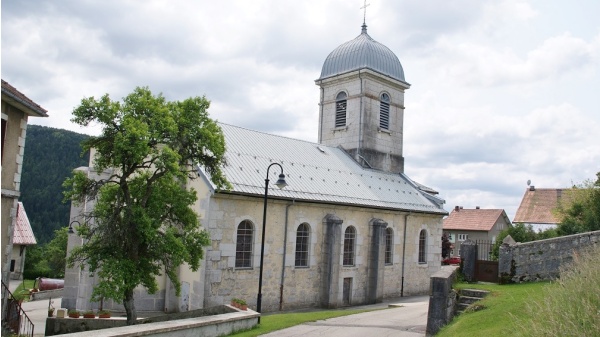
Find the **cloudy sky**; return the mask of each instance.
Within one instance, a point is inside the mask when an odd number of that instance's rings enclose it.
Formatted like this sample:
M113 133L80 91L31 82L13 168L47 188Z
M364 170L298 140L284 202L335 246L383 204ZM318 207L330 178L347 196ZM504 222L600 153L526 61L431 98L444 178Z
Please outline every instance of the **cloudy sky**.
M529 180L537 187L563 188L595 177L600 167L600 1L526 0L369 0L366 15L369 35L397 53L411 87L405 94L405 128L404 151L407 174L415 180L439 190L448 211L458 204L467 208L504 208L512 220ZM96 135L98 130L80 128L70 123L71 112L83 97L109 95L118 100L138 86L147 86L173 100L204 95L212 101L210 116L222 122L309 141L317 141L319 89L314 83L328 54L337 46L359 35L363 17L361 0L247 1L191 1L64 0L42 1L1 1L1 77L49 111L50 118L33 119L29 122Z

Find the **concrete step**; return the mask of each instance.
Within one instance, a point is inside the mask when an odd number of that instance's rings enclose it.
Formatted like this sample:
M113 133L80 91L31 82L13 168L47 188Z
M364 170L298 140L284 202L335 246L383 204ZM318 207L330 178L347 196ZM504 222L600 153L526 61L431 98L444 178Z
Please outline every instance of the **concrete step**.
M464 289L460 290L460 292L461 298L462 296L482 298L486 297L489 293L489 291L482 290L476 289Z

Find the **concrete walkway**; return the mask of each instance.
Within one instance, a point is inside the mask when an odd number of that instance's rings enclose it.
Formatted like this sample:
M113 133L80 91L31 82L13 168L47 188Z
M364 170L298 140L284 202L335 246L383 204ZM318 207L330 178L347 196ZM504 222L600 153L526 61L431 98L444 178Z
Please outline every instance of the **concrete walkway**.
M320 337L324 336L331 337L361 337L366 336L397 337L408 337L425 336L429 298L429 296L416 296L397 299L386 303L364 306L352 307L352 309L368 309L391 308L384 310L380 310L308 323L262 335L266 337L292 337L297 336Z

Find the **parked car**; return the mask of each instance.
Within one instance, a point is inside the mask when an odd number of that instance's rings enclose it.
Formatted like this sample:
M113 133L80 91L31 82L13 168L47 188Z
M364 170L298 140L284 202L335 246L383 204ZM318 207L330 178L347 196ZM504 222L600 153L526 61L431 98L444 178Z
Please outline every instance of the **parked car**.
M449 257L443 260L442 263L444 265L459 265L461 261L461 258L458 256L454 256L456 257Z

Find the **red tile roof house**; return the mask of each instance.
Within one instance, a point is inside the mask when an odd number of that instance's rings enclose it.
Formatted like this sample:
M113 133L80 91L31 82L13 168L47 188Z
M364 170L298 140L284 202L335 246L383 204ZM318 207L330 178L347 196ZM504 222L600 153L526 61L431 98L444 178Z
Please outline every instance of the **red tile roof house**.
M32 229L26 213L22 203L18 202L17 214L15 226L13 234L13 246L10 269L11 267L11 279L22 280L26 253L26 249L28 246L37 244L37 242Z
M513 223L522 223L532 226L535 231L540 231L556 227L560 220L555 214L555 210L561 201L565 201L569 194L569 189L543 188L535 188L535 186L530 186L525 192L524 196L513 220Z
M456 206L452 212L443 221L443 233L449 236L450 241L454 244L454 249L451 255L455 256L459 255L461 243L468 239L475 241L485 241L494 242L500 231L511 226L511 222L503 209L481 209L479 206L474 209L466 209L462 207Z
M2 162L1 177L1 228L0 241L2 269L2 281L7 285L10 275L10 267L12 256L13 244L12 240L16 223L18 200L21 196L20 187L27 126L29 118L36 117L48 117L47 111L4 80L1 80L1 142L1 157ZM4 317L5 304L2 308Z

